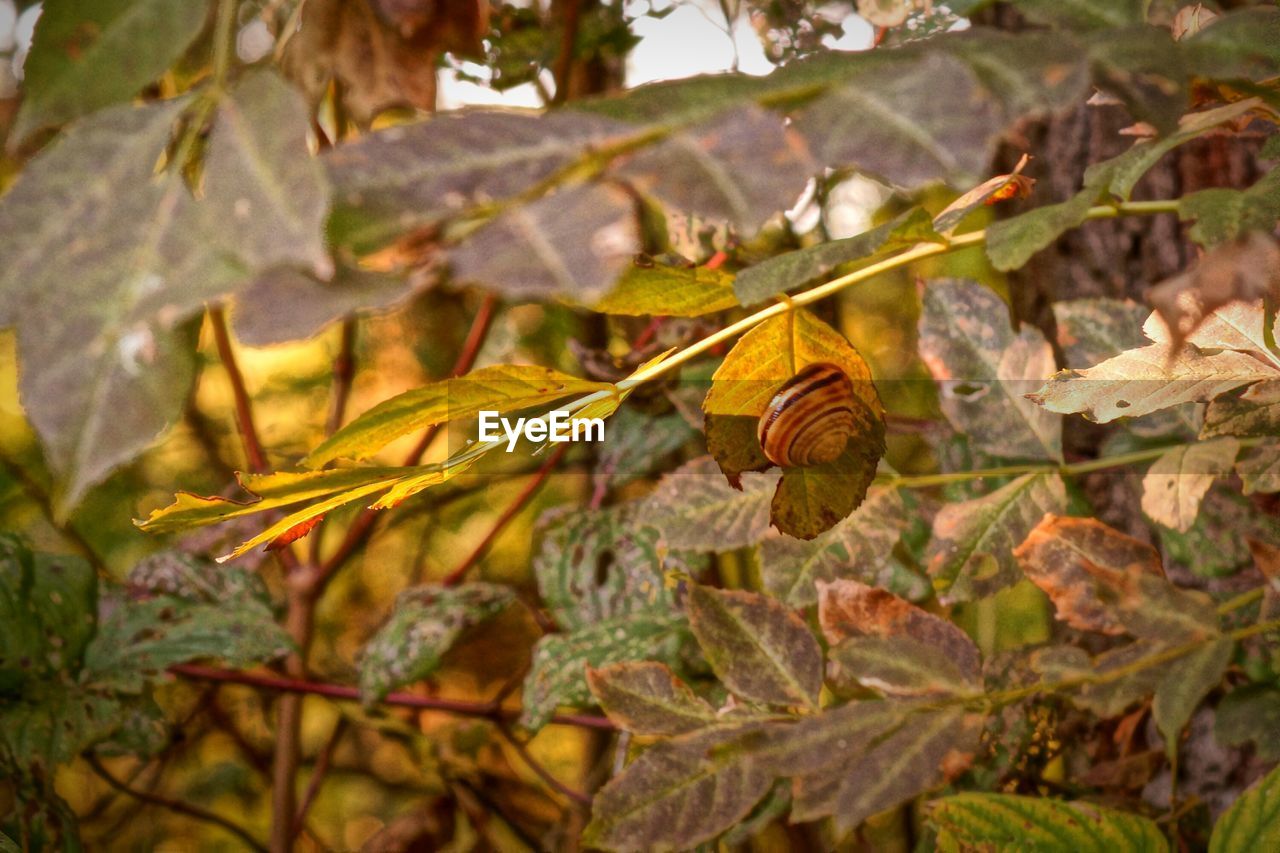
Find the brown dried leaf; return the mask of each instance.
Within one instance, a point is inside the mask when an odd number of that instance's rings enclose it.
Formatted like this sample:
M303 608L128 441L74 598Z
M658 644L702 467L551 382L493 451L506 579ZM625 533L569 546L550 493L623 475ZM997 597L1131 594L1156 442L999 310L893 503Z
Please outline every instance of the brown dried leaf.
M1141 506L1147 516L1158 523L1181 532L1189 530L1197 517L1201 502L1216 478L1229 472L1239 450L1239 442L1233 438L1221 438L1173 448L1157 459L1143 478Z
M978 648L962 630L947 620L927 612L885 590L875 588L854 580L842 579L829 583L817 582L819 623L829 644L834 645L850 637L910 638L933 650L936 654L952 663L971 681L977 681L981 668L981 657Z
M1044 591L1054 603L1058 618L1076 628L1111 634L1122 634L1126 628L1102 593L1124 586L1126 578L1139 574L1163 575L1159 554L1149 545L1123 534L1095 519L1062 517L1049 513L1013 552L1027 577Z

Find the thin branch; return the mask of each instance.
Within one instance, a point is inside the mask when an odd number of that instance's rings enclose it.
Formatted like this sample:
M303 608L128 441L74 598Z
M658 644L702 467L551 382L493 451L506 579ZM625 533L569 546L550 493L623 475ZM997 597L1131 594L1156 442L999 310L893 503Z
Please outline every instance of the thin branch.
M590 797L564 784L557 779L530 754L525 743L519 740L510 729L505 722L496 721L496 727L505 740L510 743L524 763L541 779L550 787L579 805L590 806L591 802Z
M269 471L269 464L253 418L251 402L242 373L237 363L229 333L225 309L220 306L210 306L208 314L219 358L228 376L232 391L237 425L250 469L255 473L265 473Z
M234 835L253 850L266 853L267 848L258 841L242 827L230 820L196 805L187 802L137 790L118 779L105 768L96 756L86 752L83 757L93 771L113 788L136 799L141 802L162 808L217 826Z
M328 740L317 757L310 778L294 819L293 831L296 835L305 824L307 814L331 765L333 754L347 727L347 718L339 717Z
M360 690L354 687L253 672L248 672L191 664L170 666L169 673L194 680L239 684L282 693L316 695L340 701L361 701ZM502 721L512 721L520 716L520 710L504 708L491 702L475 702L392 692L380 701L380 705L447 712L461 716L477 717ZM556 724L611 731L617 728L607 717L582 714L555 714L550 721Z
M331 435L339 429L344 421L355 373L355 359L354 352L356 341L357 323L354 318L348 317L341 323L341 340L339 350L333 362L333 380L331 388L331 405L326 427L326 436Z
M317 595L322 591L336 571L367 541L382 513L367 509L352 522L344 538L335 551L319 565L316 578ZM496 297L487 294L482 301L450 375L454 377L463 375L472 368L491 325L497 303ZM409 466L418 464L437 432L437 427L428 429L407 457L404 464Z
M446 586L454 586L461 582L468 571L478 563L502 531L529 502L537 493L555 468L568 452L570 445L566 443L557 448L546 460L521 491L496 520L486 535L467 557L441 581Z

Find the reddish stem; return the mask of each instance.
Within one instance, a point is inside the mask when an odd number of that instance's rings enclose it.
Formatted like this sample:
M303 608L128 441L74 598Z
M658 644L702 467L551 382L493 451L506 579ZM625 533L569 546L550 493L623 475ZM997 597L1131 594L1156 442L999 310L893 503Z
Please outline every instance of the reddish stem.
M260 673L225 669L194 664L181 664L168 668L172 674L196 680L239 684L284 693L317 695L341 701L361 701L360 691L354 687ZM499 706L491 702L476 702L393 692L380 701L382 705L441 711L462 716L480 717L498 721L507 721L519 718L520 711ZM608 718L593 715L573 714L556 714L551 719L551 723L610 731L616 728Z
M217 351L224 368L227 372L233 395L237 427L240 434L250 470L256 473L266 473L269 469L269 464L254 422L250 400L243 377L235 358L228 328L225 310L220 306L211 306L208 313Z

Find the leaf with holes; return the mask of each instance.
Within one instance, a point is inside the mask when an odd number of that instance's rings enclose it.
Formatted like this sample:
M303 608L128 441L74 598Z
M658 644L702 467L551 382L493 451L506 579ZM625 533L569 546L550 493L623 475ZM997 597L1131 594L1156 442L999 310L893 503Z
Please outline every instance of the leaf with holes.
M475 582L456 587L425 585L404 590L397 598L389 619L368 642L361 652L359 666L361 697L366 704L379 701L394 689L423 680L438 668L444 655L470 629L496 616L514 600L515 594L509 587L479 582Z
M716 711L662 664L648 661L616 664L599 669L587 669L587 680L590 690L606 714L625 731L645 735L675 735L705 727L717 721Z
M940 599L946 603L984 597L1016 582L1020 575L1012 551L1047 513L1063 511L1066 502L1065 487L1058 474L1031 473L1024 475L987 495L959 503L947 504L935 517L927 554L927 567Z
M932 280L925 284L919 330L919 353L940 385L942 410L956 430L967 435L976 446L998 457L1059 460L1061 456L1061 419L1039 408L1025 397L1054 372L1055 364L1051 347L1038 330L1028 324L1015 336L1005 304L991 291L975 282L960 280Z
M1138 417L1187 402L1203 402L1250 383L1280 378L1280 369L1260 361L1248 354L1232 351L1204 351L1190 345L1176 351L1168 344L1154 344L1143 348L1129 351L1083 371L1069 370L1058 373L1030 398L1052 412L1068 414L1079 413L1098 423L1106 423L1121 417Z
M1181 532L1189 530L1197 517L1202 499L1217 478L1230 472L1239 450L1239 442L1233 438L1218 438L1191 445L1183 445L1167 451L1152 464L1143 478L1141 507L1147 516L1158 523Z
M822 652L797 613L770 597L740 590L721 590L694 585L690 590L689 606L690 626L712 668L729 689L746 699L770 704L815 706L822 679Z
M539 521L540 543L532 561L540 597L561 629L574 630L625 614L666 613L673 609L672 593L665 584L664 575L670 571L696 576L704 570L708 560L702 555L660 549L658 533L653 528L634 523L635 504L594 511L551 510Z

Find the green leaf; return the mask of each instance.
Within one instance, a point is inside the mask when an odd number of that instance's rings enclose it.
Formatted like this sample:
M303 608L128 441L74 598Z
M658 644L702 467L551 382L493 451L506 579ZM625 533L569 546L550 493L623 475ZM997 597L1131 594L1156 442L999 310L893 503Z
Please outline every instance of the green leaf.
M779 478L773 473L745 473L741 479L741 491L726 483L713 458L703 457L692 461L664 477L651 495L640 503L636 513L636 524L656 528L668 548L695 551L722 551L753 544L764 537L768 529L769 500Z
M717 721L716 711L663 665L655 662L633 662L616 664L599 669L587 669L588 686L605 713L624 730L643 735L675 735L705 727Z
M822 679L822 653L815 639L796 613L771 597L739 590L720 590L694 585L690 590L689 607L690 626L713 670L731 691L749 700L772 704L815 706Z
M1082 224L1099 195L1099 187L1088 185L1066 201L1051 205L1045 205L1010 218L997 221L987 228L986 251L993 266L1001 272L1021 268L1037 253L1053 244L1062 234Z
M982 598L1016 582L1020 575L1012 551L1047 513L1063 511L1066 502L1065 487L1058 474L1029 473L985 496L945 506L935 517L932 536L927 549L928 571L941 600L946 603Z
M176 3L165 0L49 0L44 3L24 66L22 106L12 128L11 146L39 128L58 125L107 106L128 100L172 65L200 31L206 19L208 3L203 0Z
M878 253L927 241L941 243L942 239L934 230L927 212L920 208L913 208L891 221L852 237L828 241L803 249L775 256L739 272L733 283L733 289L742 305L749 306L774 296L827 277L839 266L872 257Z
M1272 231L1280 217L1280 169L1272 169L1247 190L1219 189L1208 189L1182 196L1178 203L1178 214L1183 221L1194 219L1195 223L1187 233L1201 245L1208 247L1232 240L1251 230Z
M569 633L547 635L539 640L534 650L531 669L524 682L521 725L535 732L545 725L559 706L586 707L594 701L586 680L587 667L601 668L611 664L642 660L656 660L674 665L679 662L680 652L688 637L686 620L674 615L652 614L634 614L611 618Z
M875 476L879 459L885 453L884 424L880 417L864 409L856 413L862 418L841 456L831 462L805 467L785 468L771 503L771 519L774 526L785 535L805 540L811 540L831 529L854 511L862 503Z
M623 189L604 183L593 183L560 189L529 204L509 208L476 230L448 254L453 277L461 282L478 284L504 296L520 300L560 298L590 305L611 290L641 247L634 200Z
M758 725L697 732L652 746L600 790L593 803L592 820L583 834L583 844L607 850L626 851L685 849L719 835L744 819L771 788L774 776L754 760L749 746L759 735Z
M86 646L93 633L97 596L97 578L91 566L80 557L33 554L27 545L15 536L4 534L0 536L0 695L22 689L29 683L77 672Z
M851 577L878 585L893 548L907 526L906 510L897 489L871 489L863 503L848 517L814 539L804 540L786 536L766 537L760 544L760 561L765 589L773 596L796 608L808 607L819 600L815 583Z
M636 261L629 267L609 294L593 306L594 310L608 314L633 316L646 315L693 317L730 309L739 305L734 292L734 275L717 268L669 266Z
M321 498L347 493L371 485L385 489L404 478L429 470L428 466L401 468L352 468L321 471L279 472L264 475L238 474L239 484L255 499L248 501L202 496L179 491L170 505L153 511L145 521L136 522L141 529L157 534L169 534Z
M1280 742L1275 737L1275 732L1280 730L1280 687L1273 684L1245 684L1231 691L1216 705L1214 737L1222 745L1239 747L1252 742L1259 759L1264 762L1280 761Z
M1218 477L1230 472L1239 450L1239 443L1235 438L1226 437L1173 448L1163 454L1152 464L1143 478L1141 506L1147 516L1161 525L1182 532L1189 530L1197 517L1202 499Z
M1106 423L1121 417L1137 417L1187 402L1204 402L1233 389L1255 382L1280 378L1280 370L1244 353L1233 351L1204 351L1192 345L1179 348L1163 343L1128 351L1083 371L1069 370L1058 372L1030 398L1050 411L1067 414L1078 413L1097 423Z
M945 837L958 849L1034 850L1038 853L1110 853L1121 850L1131 853L1166 853L1168 844L1158 825L1144 817L1104 808L1085 802L1070 802L1046 798L1004 794L968 792L942 798L931 803L928 814L930 823L940 832L940 845Z
M157 178L154 171L184 101L108 109L83 120L33 159L0 203L0 232L24 236L0 245L0 286L9 296L0 308L0 325L17 325L23 403L60 483L59 508L70 509L95 484L146 448L182 408L192 380L195 327L188 320L259 272L282 264L300 264L319 270L330 266L321 228L329 197L317 164L306 154L307 115L298 97L280 79L261 73L248 76L221 104L208 144L202 178L203 198L195 201L175 168Z
M1237 490L1221 482L1208 492L1203 501L1195 523L1185 534L1168 528L1158 527L1160 544L1168 562L1178 562L1197 576L1209 578L1230 576L1250 565L1252 560L1248 547L1249 538L1280 547L1280 531L1271 515Z
M1247 450L1236 463L1236 472L1240 477L1243 484L1243 494L1248 495L1255 493L1270 493L1280 491L1280 440L1273 439Z
M1243 793L1222 816L1214 827L1209 846L1210 853L1247 853L1251 851L1275 849L1280 843L1280 768L1276 768Z
M634 504L597 511L574 511L552 510L539 521L541 541L532 564L541 598L558 626L567 631L582 628L620 615L668 612L672 611L673 597L664 580L667 571L696 576L706 568L707 558L696 554L667 551L659 547L657 531L634 522Z
M337 458L364 459L398 437L439 424L474 417L482 410L492 410L504 414L575 395L610 388L610 384L571 376L550 368L531 365L496 365L476 370L462 377L438 381L397 395L364 412L313 450L302 463L307 467L318 468Z
M968 436L973 445L997 457L1061 460L1061 419L1040 409L1025 397L1055 371L1053 351L1039 330L1028 324L1015 336L1006 306L992 291L974 282L963 280L931 280L924 289L922 314L919 323L919 353L940 385L941 408L955 430Z
M244 667L275 660L294 648L288 634L275 622L262 581L244 567L221 566L179 553L163 552L143 560L129 574L127 595L113 595L85 657L84 683L123 693L140 693L148 683L162 679L168 667L198 659L216 659L234 667Z
M1170 664L1156 688L1152 710L1154 719L1166 742L1166 750L1171 756L1176 753L1178 740L1183 729L1200 703L1221 681L1231 661L1235 648L1235 642L1229 639L1217 639L1209 642L1201 648Z
M389 619L365 645L360 655L359 678L362 699L367 703L379 701L394 689L424 679L438 668L443 657L468 630L492 618L505 609L515 598L513 590L505 586L476 582L453 588L432 584L405 589L397 598Z
M506 200L540 185L562 171L571 168L591 150L605 148L631 136L636 131L625 125L577 112L557 111L543 115L514 111L479 111L444 114L418 124L394 126L364 135L354 142L333 147L322 159L335 188L335 209L331 226L336 241L366 252L401 234L449 219L473 206Z
M17 701L0 701L0 773L10 778L25 776L44 778L53 772L56 765L68 763L87 747L109 735L117 727L122 705L113 697L99 694L63 681L49 681L31 685Z

